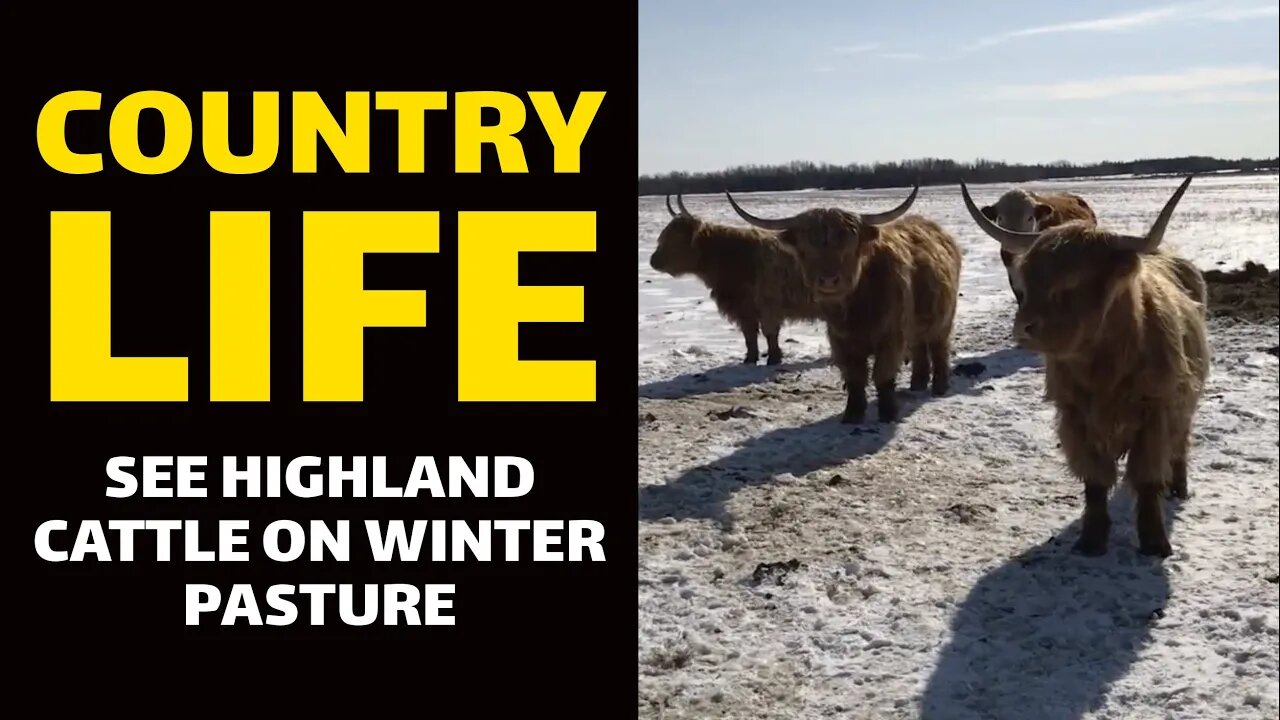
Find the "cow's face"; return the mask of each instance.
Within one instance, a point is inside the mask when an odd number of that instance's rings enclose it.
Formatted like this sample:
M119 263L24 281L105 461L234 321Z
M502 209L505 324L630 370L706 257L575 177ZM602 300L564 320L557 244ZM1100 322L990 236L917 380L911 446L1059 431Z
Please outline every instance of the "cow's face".
M1075 224L1046 230L1033 245L1013 261L1013 270L1020 278L1024 296L1015 316L1013 337L1021 347L1053 357L1068 358L1086 349L1086 345L1104 323L1113 303L1130 282L1139 262L1134 252L1116 247L1110 234Z
M852 291L859 280L861 264L857 261L865 243L872 242L879 236L877 226L863 224L857 214L833 208L821 208L807 211L793 218L788 229L779 234L779 238L797 254L805 278L818 300L832 300L840 298Z
M1006 193L994 204L983 207L982 212L986 217L1002 227L1019 232L1035 232L1041 229L1041 222L1048 218L1052 211L1050 206L1037 200L1025 191L1014 190Z
M1051 208L1046 204L1037 201L1024 190L1013 190L1004 194L995 204L982 207L981 212L986 217L1002 227L1019 232L1038 232L1041 228L1041 224L1051 213ZM1007 272L1009 283L1020 304L1026 292L1022 281L1014 266L1014 254L1007 251L1001 251L1001 258Z
M913 204L920 190L917 182L908 197L896 207L886 211L860 214L835 208L814 208L790 217L770 219L758 217L742 209L726 190L726 196L736 213L753 226L778 233L777 238L797 254L804 277L816 300L820 302L839 300L854 289L860 280L863 254L869 243L875 242L879 236L879 226L893 222L903 216Z
M698 257L693 236L702 224L696 218L681 215L673 218L658 236L657 247L650 257L650 265L655 270L675 277L696 271Z

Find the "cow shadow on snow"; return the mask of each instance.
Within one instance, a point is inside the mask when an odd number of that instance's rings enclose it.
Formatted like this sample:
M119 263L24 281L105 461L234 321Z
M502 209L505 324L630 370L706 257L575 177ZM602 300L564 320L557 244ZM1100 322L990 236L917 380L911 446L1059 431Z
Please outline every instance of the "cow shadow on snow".
M927 390L914 392L903 389L900 374L899 383L899 418L897 423L882 423L877 420L878 408L874 390L869 388L866 418L861 425L845 425L840 422L842 411L822 420L800 426L780 428L750 439L733 452L710 463L691 468L666 484L645 486L639 489L639 515L642 520L707 518L716 520L726 527L734 522L725 507L727 499L744 487L768 483L774 476L785 473L800 476L878 451L892 439L899 423L909 417L921 404L934 400ZM1040 359L1033 354L1015 349L1002 349L985 355L953 359L952 369L980 362L986 368L976 377L953 375L950 390L945 397L981 393L990 381L1013 374L1023 368L1040 366Z
M824 358L793 363L786 362L772 367L764 364L750 365L739 363L729 364L703 371L679 375L669 379L640 385L638 389L639 397L649 399L675 399L727 391L766 381L776 373L805 371L831 365L829 358Z
M1170 592L1165 562L1137 554L1133 493L1120 484L1109 502L1113 521L1108 554L1091 559L1070 551L1081 527L1078 518L1054 537L991 570L978 580L956 611L950 627L951 635L924 690L920 705L922 720L1009 720L1032 717L1042 720L1075 720L1099 708L1113 683L1123 677L1150 638L1152 625L1161 621ZM1179 547L1177 529L1172 527L1184 501L1165 500L1166 527L1176 555ZM1191 476L1191 502L1196 502L1195 475Z

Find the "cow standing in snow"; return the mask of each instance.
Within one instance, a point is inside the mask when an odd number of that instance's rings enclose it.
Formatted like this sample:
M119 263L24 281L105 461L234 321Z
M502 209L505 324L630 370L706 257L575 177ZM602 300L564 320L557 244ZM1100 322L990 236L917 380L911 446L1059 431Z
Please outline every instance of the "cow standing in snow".
M692 273L707 286L721 314L740 328L748 348L744 364L758 363L758 334L762 329L767 345L767 365L781 364L783 355L779 342L780 329L786 322L819 320L818 310L804 282L797 257L780 243L775 233L708 222L693 216L685 207L681 196L677 195L678 212L672 208L669 195L666 206L672 218L659 237L649 263L654 270L676 277Z
M755 226L777 233L778 240L794 249L826 323L834 363L840 368L848 393L842 423L859 423L865 418L868 359L874 359L873 375L881 422L897 420L896 374L909 357L912 368L910 386L913 391L930 387L936 397L949 390L951 333L955 315L962 258L955 240L936 223L917 215L905 215L918 194L918 185L899 207L882 213L861 214L837 208L811 209L789 218L764 219L749 214L726 192L729 201L740 216Z
M1127 454L1125 478L1137 494L1137 531L1140 553L1165 557L1172 553L1163 522L1162 495L1166 490L1175 497L1187 498L1187 465L1192 423L1211 366L1205 316L1206 287L1200 272L1189 263L1159 248L1171 215L1192 180L1189 176L1177 189L1145 236L1130 236L1098 228L1094 223L1077 220L1038 233L1018 232L997 226L975 205L962 181L963 200L977 225L1015 256L1012 268L1027 290L1015 318L1014 335L1020 345L1045 357L1045 396L1056 405L1058 435L1070 470L1085 483L1085 509L1076 550L1089 556L1106 553L1110 524L1106 498L1117 477L1116 462Z

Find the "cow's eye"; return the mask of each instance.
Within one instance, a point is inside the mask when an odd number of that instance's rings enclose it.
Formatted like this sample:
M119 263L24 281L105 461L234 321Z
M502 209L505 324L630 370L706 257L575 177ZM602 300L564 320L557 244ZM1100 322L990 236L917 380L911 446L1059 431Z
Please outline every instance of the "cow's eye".
M1057 290L1053 293L1052 302L1053 307L1058 310L1064 312L1068 312L1072 311L1079 291L1075 288L1063 288Z

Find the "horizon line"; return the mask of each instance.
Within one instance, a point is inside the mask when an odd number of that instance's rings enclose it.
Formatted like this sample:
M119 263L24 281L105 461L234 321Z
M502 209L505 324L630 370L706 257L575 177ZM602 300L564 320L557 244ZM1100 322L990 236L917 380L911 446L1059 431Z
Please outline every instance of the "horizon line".
M662 179L671 175L682 174L690 176L720 174L751 169L771 170L782 169L794 164L808 164L820 167L839 168L860 165L872 168L889 165L901 165L909 163L929 161L954 163L958 165L975 165L979 163L990 163L1011 168L1063 166L1077 168L1103 165L1197 159L1204 159L1221 162L1249 162L1280 161L1280 154L1269 156L1220 157L1212 155L1188 154L1115 160L1079 161L1062 160L1018 162L979 157L969 160L925 156L889 161L857 161L839 162L796 159L782 162L729 165L716 170L672 170L638 175L638 179Z

